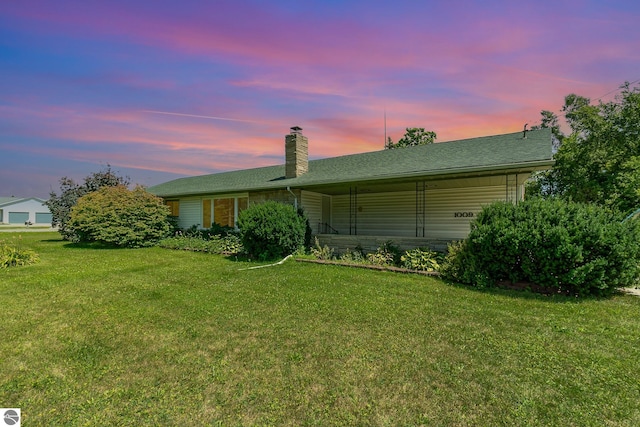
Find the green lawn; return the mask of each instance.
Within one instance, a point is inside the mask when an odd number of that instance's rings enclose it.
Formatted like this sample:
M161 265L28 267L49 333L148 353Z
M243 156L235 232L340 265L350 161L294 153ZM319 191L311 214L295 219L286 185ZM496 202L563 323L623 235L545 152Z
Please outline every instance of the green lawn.
M0 224L0 232L5 231L26 231L31 230L48 231L51 229L51 225L47 225L37 224L28 226L21 224Z
M449 285L429 277L293 262L270 268L241 270L251 265L213 255L152 248L133 250L82 248L60 241L57 233L24 233L21 244L40 253L39 264L0 270L0 407L21 407L25 426L162 425L449 425L640 426L640 298L621 295L605 300L539 296L509 291L481 291Z

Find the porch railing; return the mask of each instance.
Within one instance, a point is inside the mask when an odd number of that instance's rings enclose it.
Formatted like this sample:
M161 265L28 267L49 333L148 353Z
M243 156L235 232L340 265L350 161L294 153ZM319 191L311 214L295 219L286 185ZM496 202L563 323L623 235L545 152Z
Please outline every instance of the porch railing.
M339 234L339 232L328 224L329 223L318 223L318 234Z

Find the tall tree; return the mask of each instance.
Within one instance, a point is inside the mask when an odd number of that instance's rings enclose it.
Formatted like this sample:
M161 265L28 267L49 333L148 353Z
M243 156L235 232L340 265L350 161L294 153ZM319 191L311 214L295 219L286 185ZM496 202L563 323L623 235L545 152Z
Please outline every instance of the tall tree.
M559 120L557 115L551 111L547 110L541 110L541 124L532 126L532 130L549 128L552 132L553 138L553 144L554 152L558 150L564 138L564 136L560 128Z
M404 136L395 143L389 137L385 145L385 149L392 149L412 146L425 145L433 143L437 137L436 133L432 131L425 131L425 128L407 128Z
M574 201L604 205L625 212L640 207L640 87L631 88L628 82L621 86L620 94L613 101L591 105L590 99L573 94L567 96L562 110L571 131L569 135L558 134L561 143L554 157L556 162L553 168L546 173L539 176L527 190L546 196L563 197ZM543 112L543 126L553 125L554 120L546 120Z
M120 177L114 172L108 163L106 168L98 172L95 172L85 178L84 183L78 184L72 179L65 176L60 179L60 195L51 190L49 200L45 203L52 214L52 225L57 226L60 233L65 240L73 240L74 236L72 231L67 227L70 217L72 207L76 205L78 199L87 194L98 190L103 187L121 185L127 187L130 183L129 177Z

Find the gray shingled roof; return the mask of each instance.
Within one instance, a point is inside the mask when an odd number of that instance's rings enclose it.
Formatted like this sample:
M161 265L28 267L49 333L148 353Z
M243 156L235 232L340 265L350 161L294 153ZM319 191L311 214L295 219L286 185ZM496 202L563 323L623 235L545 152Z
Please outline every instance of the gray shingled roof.
M549 129L527 131L527 139L523 138L523 132L437 143L429 145L364 153L309 161L309 171L300 177L289 179L284 179L285 169L283 165L234 171L177 179L148 188L150 192L163 197L239 192L285 188L301 188L332 184L396 180L405 178L430 177L515 168L537 168L549 166L553 163L551 133Z
M0 206L10 202L22 200L23 199L12 197L0 197Z
M13 204L24 201L33 200L31 199L44 203L44 200L39 198L29 198L7 197L0 197L0 206L12 205Z

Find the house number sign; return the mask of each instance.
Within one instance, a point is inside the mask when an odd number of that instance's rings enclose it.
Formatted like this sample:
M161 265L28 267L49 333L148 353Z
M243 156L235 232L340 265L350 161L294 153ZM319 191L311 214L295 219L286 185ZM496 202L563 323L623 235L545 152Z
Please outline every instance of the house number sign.
M472 218L474 217L474 213L472 212L455 212L454 215L455 218Z

